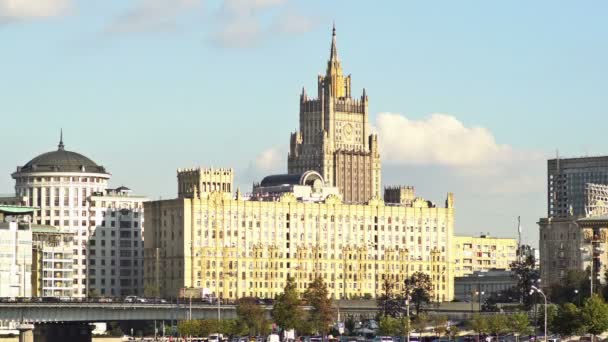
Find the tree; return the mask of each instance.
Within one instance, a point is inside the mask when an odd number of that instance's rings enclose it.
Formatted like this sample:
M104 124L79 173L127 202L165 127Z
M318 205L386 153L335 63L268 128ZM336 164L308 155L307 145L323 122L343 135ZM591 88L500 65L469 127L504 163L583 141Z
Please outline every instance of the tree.
M608 330L608 307L599 296L594 294L594 295L586 300L581 310L581 317L588 333L592 334L595 341L595 336L601 334L607 330Z
M533 299L530 292L531 286L536 285L540 275L539 271L536 267L534 253L528 252L532 248L524 244L518 252L519 259L510 264L514 279L517 281L517 288L520 292L520 297L525 309L528 310L532 307Z
M309 321L314 331L326 334L328 330L329 326L332 321L333 311L331 298L329 298L329 293L326 285L321 277L316 277L309 285L303 296L308 305L309 305L313 308L309 313Z
M577 303L579 306L587 298L590 292L590 284L589 280L590 274L590 270L582 271L584 270L569 270L564 278L559 282L550 285L548 291L548 296L551 302L558 304L571 303Z
M389 316L382 316L380 320L379 325L378 334L381 335L388 336L392 336L397 335L400 329L400 320L396 318Z
M486 318L485 317L478 314L475 314L469 322L468 326L469 324L470 329L477 333L479 340L479 336L488 332L488 323Z
M395 295L394 292L395 285L389 278L386 274L382 285L383 291L382 295L378 297L377 302L377 306L381 311L383 316L388 316L395 317L399 316L402 310L402 305L403 299L399 296Z
M439 315L435 315L431 317L431 323L433 327L434 333L437 336L442 336L446 335L447 331L447 323L448 319L447 316Z
M428 274L420 272L415 272L414 274L405 280L405 293L407 299L408 295L415 307L416 315L419 315L421 307L429 303L431 298L432 284L431 278Z
M527 313L521 312L517 312L509 317L508 324L508 328L514 333L518 336L526 335L530 333L532 329L530 327L530 322Z
M575 305L571 303L565 303L560 306L557 312L556 316L552 322L551 327L551 331L559 334L565 336L570 336L582 334L584 333L585 329L581 315L581 310Z
M487 324L488 332L496 336L497 340L498 340L499 335L505 333L508 328L508 322L506 316L498 314L494 314L487 318Z
M297 290L295 281L292 277L288 277L283 293L276 297L271 313L274 322L284 329L287 330L295 329L304 315L303 311L300 306L300 301Z
M403 316L399 318L399 326L398 335L404 336L409 335L412 330L412 324L411 320L407 317Z
M194 320L186 320L182 321L178 322L177 330L178 328L178 333L183 336L200 336L201 332L201 325L200 321Z
M449 340L453 340L456 341L458 336L459 336L460 330L456 325L451 325L448 330L448 334Z
M345 323L345 327L349 334L353 334L354 329L356 324L353 316L351 315L350 315L346 318Z
M421 334L425 329L428 325L429 319L428 315L425 313L421 313L417 315L412 324L413 330L416 331Z
M265 310L262 306L257 304L257 299L250 297L245 297L238 300L238 304L236 308L236 311L239 322L240 320L246 326L248 330L250 335L259 335L265 333L265 326L268 323L265 316Z

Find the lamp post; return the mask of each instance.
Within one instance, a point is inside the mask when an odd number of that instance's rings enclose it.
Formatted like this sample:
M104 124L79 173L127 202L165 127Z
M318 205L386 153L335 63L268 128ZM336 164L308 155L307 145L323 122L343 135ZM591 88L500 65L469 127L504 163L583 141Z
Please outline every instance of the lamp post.
M545 305L544 310L544 338L545 342L549 341L548 340L547 331L547 298L543 291L537 287L533 285L531 287L530 295L534 292L541 294L543 297Z

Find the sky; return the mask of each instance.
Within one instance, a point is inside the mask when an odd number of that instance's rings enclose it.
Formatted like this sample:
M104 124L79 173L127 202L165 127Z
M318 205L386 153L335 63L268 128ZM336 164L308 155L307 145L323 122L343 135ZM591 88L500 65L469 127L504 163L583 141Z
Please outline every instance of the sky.
M524 242L538 245L537 220L546 215L546 160L558 154L563 157L606 154L605 138L608 44L607 1L433 1L223 0L0 0L0 117L2 121L0 172L0 193L12 193L14 182L9 175L36 155L55 149L62 128L66 149L82 153L111 171L113 186L125 185L152 199L176 197L176 169L183 167L233 167L242 192L250 191L251 183L268 174L285 172L290 132L297 130L300 90L315 92L317 74L323 73L329 54L332 22L336 25L338 51L345 73L352 74L353 94L359 95L365 86L370 102L370 123L379 135L384 185L414 185L418 194L443 206L447 192L455 192L456 233L516 237L518 215L522 218Z

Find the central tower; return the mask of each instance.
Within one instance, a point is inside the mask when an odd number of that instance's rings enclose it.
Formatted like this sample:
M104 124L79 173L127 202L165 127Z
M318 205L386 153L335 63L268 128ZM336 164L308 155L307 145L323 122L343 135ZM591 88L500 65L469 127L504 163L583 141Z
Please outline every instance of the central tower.
M380 156L378 150L377 134L370 134L368 108L368 98L364 88L360 98L351 98L351 75L344 76L338 55L336 43L336 31L334 25L330 54L325 75L318 75L318 98L309 98L303 87L300 97L299 131L291 134L290 149L288 157L288 173L293 174L314 170L320 173L328 184L339 188L345 203L364 203L373 198L380 198L381 172Z

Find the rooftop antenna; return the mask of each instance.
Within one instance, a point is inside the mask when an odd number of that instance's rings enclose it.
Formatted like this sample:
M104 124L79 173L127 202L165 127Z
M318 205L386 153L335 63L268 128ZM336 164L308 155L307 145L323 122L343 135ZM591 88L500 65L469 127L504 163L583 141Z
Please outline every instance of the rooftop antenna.
M520 216L519 215L517 219L518 223L518 246L517 251L518 249L518 254L517 256L519 261L521 262L522 251L521 250L521 237L522 229Z

